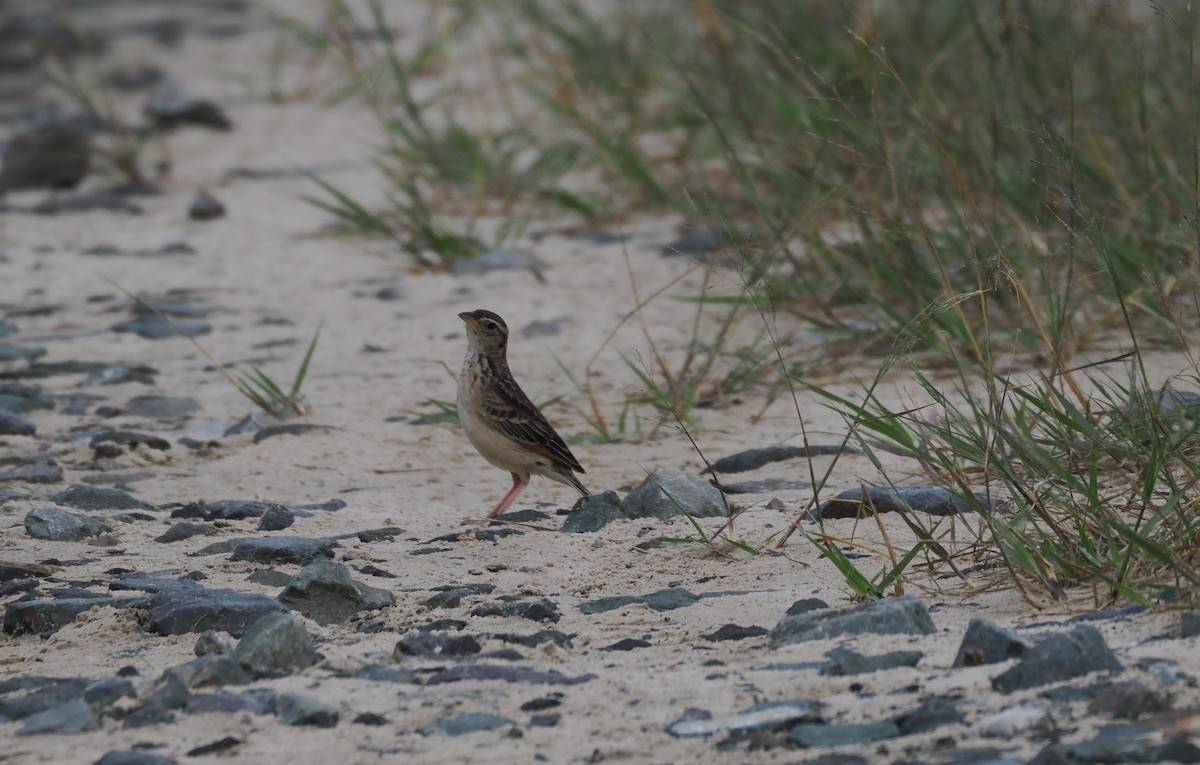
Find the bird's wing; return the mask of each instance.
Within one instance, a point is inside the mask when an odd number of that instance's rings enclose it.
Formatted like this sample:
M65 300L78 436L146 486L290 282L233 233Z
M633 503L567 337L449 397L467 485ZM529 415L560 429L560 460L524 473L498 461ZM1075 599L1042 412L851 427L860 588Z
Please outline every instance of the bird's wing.
M505 435L531 450L554 460L562 465L580 473L586 472L579 464L567 445L523 391L514 384L496 384L482 393L481 400L483 414Z

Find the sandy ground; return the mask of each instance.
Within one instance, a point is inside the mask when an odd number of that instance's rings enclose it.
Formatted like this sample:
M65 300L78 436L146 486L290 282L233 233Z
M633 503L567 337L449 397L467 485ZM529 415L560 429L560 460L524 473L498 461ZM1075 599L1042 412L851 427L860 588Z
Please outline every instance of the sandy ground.
M765 638L712 644L699 637L726 623L772 627L795 599L816 596L841 606L850 596L838 573L798 534L778 554L754 556L692 544L637 548L653 536L690 534L687 523L627 522L578 536L538 530L493 542L465 541L436 554L413 555L426 541L482 516L508 487L508 477L476 456L456 426L413 423L431 398L450 400L466 340L457 312L483 307L499 312L515 330L509 361L535 401L559 395L586 407L559 365L589 383L610 419L639 385L620 357L649 360L651 340L678 360L686 346L695 307L670 298L696 294L704 266L657 251L676 236L675 219L635 219L622 225L623 242L600 244L534 224L527 245L543 265L544 284L522 270L463 276L418 271L386 244L313 236L329 219L302 198L316 189L303 175L228 179L230 169L313 170L366 200L382 197L381 180L370 164L379 138L370 116L351 101L329 106L314 98L276 104L248 95L265 75L265 53L277 35L258 8L246 34L226 39L189 34L169 56L134 38L108 55L127 62L153 58L191 93L216 98L237 124L230 134L185 128L165 138L172 168L160 196L140 199L144 215L95 212L43 217L8 212L0 220L0 304L10 311L54 304L56 312L15 318L21 332L8 341L47 348L44 361L80 360L152 365L159 373L153 391L197 399L203 411L183 425L116 418L106 423L178 437L213 438L251 409L187 339L147 340L108 329L129 316L129 301L115 285L139 295L186 289L212 309L213 332L199 340L221 363L254 361L279 380L289 378L318 324L322 334L305 389L314 410L306 420L334 429L252 443L250 435L222 438L213 450L140 451L120 457L124 469L101 475L85 469L92 451L70 434L100 417L34 412L38 437L0 439L4 455L49 451L67 470L64 485L22 487L33 496L0 505L0 560L83 560L59 573L64 581L103 585L116 567L173 575L203 570L207 584L277 594L245 579L257 566L192 554L215 540L205 536L170 545L153 542L170 521L122 525L109 546L32 541L23 531L24 514L68 483L100 479L158 505L220 499L257 499L294 505L343 498L346 508L301 519L289 533L321 537L394 524L405 530L393 543L344 542L337 558L355 568L370 562L398 578L362 580L395 591L397 605L380 613L388 631L369 633L306 622L326 662L270 686L310 694L342 709L344 722L332 730L286 728L276 717L218 714L186 716L174 725L126 730L109 720L98 733L12 738L16 725L0 725L0 763L90 763L108 749L158 742L174 757L229 734L245 740L227 761L366 762L531 762L786 762L804 758L796 751L718 752L712 740L671 738L663 727L693 706L724 716L763 700L820 697L838 722L874 720L905 710L931 692L986 698L994 666L947 672L966 622L978 614L1011 626L1063 617L1091 606L1086 592L1057 614L1035 613L1009 589L970 595L951 581L910 581L932 609L940 633L922 638L859 638L848 643L866 654L911 647L927 652L921 666L846 679L768 667L817 660L839 640L768 650ZM575 675L594 671L598 679L561 689L472 683L427 687L337 679L332 670L389 663L398 632L445 615L463 618L477 603L516 593L550 597L563 612L557 629L576 635L572 648L539 648L526 663ZM0 636L0 678L22 674L106 676L132 664L145 682L191 657L194 638L147 635L129 611L97 608L50 638ZM561 404L548 411L584 466L591 490L628 491L657 466L697 472L704 464L685 438L669 430L656 440L595 444L578 413ZM696 439L711 459L751 447L800 442L795 406L786 395L761 412L765 390L751 389L728 404L700 411ZM416 732L455 711L490 711L524 721L521 702L561 691L563 720L555 728L523 728L519 738L495 731L454 738ZM1178 616L1161 613L1099 625L1126 663L1164 650L1200 675L1194 643L1147 644L1148 637L1169 632ZM754 544L792 523L812 492L796 490L740 497L736 536ZM577 609L588 598L650 592L670 585L721 595L669 613L634 606L590 617ZM78 375L42 381L52 395L89 394L116 406L151 390L137 383L86 387ZM448 611L426 612L417 606L439 584L494 583L497 591ZM800 392L799 405L813 443L839 443L846 425L810 394ZM820 370L821 383L848 395L873 373L878 360L858 359ZM197 254L177 257L85 257L80 250L100 244L147 250L185 240ZM515 508L563 509L576 500L569 488L537 479ZM185 210L199 188L209 188L230 211L215 223L190 222ZM837 490L879 477L867 459L844 457L829 484ZM887 742L885 760L931 751L941 732ZM504 618L468 617L471 632L534 631ZM750 475L808 481L808 466L796 460ZM874 525L837 521L830 532L878 543ZM1152 359L1162 380L1186 370L1186 359L1165 354ZM565 320L557 335L524 338L519 330L534 322ZM651 649L604 653L597 649L629 637L648 639ZM736 289L737 274L716 267L709 275L713 292ZM383 714L390 722L379 729L349 723L364 710ZM288 4L289 13L314 21L319 2ZM254 521L229 523L222 536L252 535ZM895 385L881 395L900 404L917 394ZM662 288L637 320L623 321L643 298ZM915 465L889 464L893 479L915 472ZM11 196L11 203L37 202L44 192ZM374 297L386 285L401 293L396 301ZM419 19L421 4L402 4L401 11ZM805 328L781 316L779 331ZM753 316L738 332L756 333Z

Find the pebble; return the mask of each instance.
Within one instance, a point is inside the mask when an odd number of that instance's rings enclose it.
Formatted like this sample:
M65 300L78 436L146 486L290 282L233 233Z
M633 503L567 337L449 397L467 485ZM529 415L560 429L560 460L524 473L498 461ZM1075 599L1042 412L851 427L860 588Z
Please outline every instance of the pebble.
M81 484L73 484L53 495L50 499L57 504L83 510L142 510L155 511L156 507L137 499L126 492L116 489L97 487Z
M209 589L192 582L180 580L174 585L161 590L151 598L149 613L149 627L160 635L173 635L202 632L212 629L223 631L237 637L245 634L266 613L283 612L287 609L276 600L265 595L226 589Z
M895 651L875 656L866 656L846 647L836 647L826 653L827 662L820 669L820 675L833 676L846 676L870 673L900 667L915 667L925 654L919 651Z
M395 603L395 597L390 591L365 585L353 579L345 566L324 558L319 558L308 564L287 586L279 596L279 600L293 610L301 613L323 626L342 623L361 611L377 610Z
M223 216L226 211L225 206L207 190L199 190L189 206L188 215L192 220L205 221L212 220Z
M7 436L32 436L36 435L37 429L36 425L30 420L22 415L11 411L0 409L0 435Z
M176 765L176 760L168 756L140 750L113 750L108 752L95 762L94 765Z
M340 546L336 539L328 538L314 538L294 536L238 538L204 548L198 554L209 554L210 549L214 552L230 552L230 561L246 561L262 564L293 564L305 566L319 558L329 558L333 556L335 548Z
M248 500L224 500L213 502L194 502L172 511L171 518L194 518L206 521L224 520L233 521L260 517L271 507L272 503Z
M966 667L997 663L1022 656L1029 648L1030 644L1010 631L983 618L974 617L969 621L952 666L957 667Z
M33 538L54 541L79 541L111 531L112 527L103 521L89 516L75 514L54 508L46 507L33 509L25 516L24 523L27 534Z
M712 642L734 641L763 636L769 632L765 627L753 626L746 627L731 623L727 623L711 633L700 636L705 640Z
M934 634L937 630L924 603L912 596L902 596L842 609L824 609L784 617L770 633L770 646L776 648L790 644L854 634Z
M263 513L257 526L258 531L278 531L291 527L295 522L295 514L285 506L271 503Z
M495 714L478 712L463 713L463 714L437 721L432 729L419 729L419 733L428 736L435 732L439 732L451 736L460 736L477 732L493 730L500 728L512 728L517 724L512 720Z
M207 656L212 655L216 656L229 654L232 650L232 646L226 638L220 633L214 630L207 630L198 637L194 645L193 650L196 656Z
M4 149L0 169L0 194L9 191L38 188L61 189L74 187L87 175L90 165L91 151L90 138L84 131L74 126L58 123L46 123L28 129L13 136Z
M310 697L294 693L280 693L276 698L275 704L277 713L285 724L295 726L309 726L323 728L330 728L335 727L339 719L339 712L332 707Z
M477 637L469 635L453 635L433 633L422 633L417 635L401 638L396 644L393 651L393 657L398 660L403 656L420 657L440 657L459 658L480 653L482 649Z
M654 611L666 611L689 606L698 601L699 597L684 588L668 588L645 595L629 596L615 596L596 599L584 603L579 606L581 612L588 614L601 613L618 609L634 604L644 604Z
M1076 626L1069 634L1051 635L1030 648L1015 665L992 679L991 684L994 690L1007 693L1070 679L1097 671L1120 672L1122 667L1097 629L1089 625Z
M183 521L173 524L162 534L154 538L155 542L166 544L182 541L197 536L211 535L217 532L216 527L209 524Z
M625 514L621 500L615 492L609 490L601 493L580 498L574 506L561 527L561 531L568 533L589 533L598 531L610 522L631 517Z
M81 698L77 698L56 707L25 717L14 735L21 736L48 734L70 735L99 729L99 718L90 706Z
M723 496L719 490L706 480L685 472L659 468L654 471L625 497L622 506L625 514L632 518L654 518L668 520L681 514L681 509L694 517L725 517L728 513Z
M167 451L171 449L171 443L160 436L122 429L104 428L92 436L89 441L89 446L94 449L104 444L112 444L132 450L143 445L148 448L159 451Z
M812 699L797 699L758 704L729 717L715 718L709 712L694 711L667 725L666 732L673 736L682 737L710 736L719 732L740 732L778 728L782 726L820 720L823 703Z
M20 600L9 603L5 610L3 622L3 631L8 634L18 635L28 633L36 634L43 637L52 634L73 621L78 614L96 607L115 604L112 598L101 597Z
M596 675L591 673L575 676L568 676L556 670L539 670L521 666L486 664L464 664L442 669L427 678L425 685L434 685L471 680L497 680L514 683L557 685L576 685L595 679Z
M161 129L170 129L185 125L199 126L223 131L232 130L233 123L216 102L208 99L194 98L181 95L168 87L164 92L156 95L144 103L143 112Z
M500 603L492 603L482 604L471 610L471 615L479 617L492 616L524 618L532 621L557 623L561 616L555 603L546 598L540 598L535 600Z
M791 728L787 735L787 742L800 747L809 748L867 744L897 737L901 734L895 722L889 721L841 724L818 724L802 723Z
M967 500L942 487L914 485L897 485L888 487L868 486L865 496L861 487L846 490L820 505L812 515L816 519L854 518L867 517L872 513L872 508L879 513L916 511L938 516L973 513L973 508ZM987 498L978 495L975 501L984 506L991 504Z
M154 394L147 394L134 397L128 401L124 409L124 415L128 417L134 417L172 420L185 419L201 410L201 406L195 399L184 397L176 397Z
M258 619L236 646L231 656L254 676L289 674L303 670L315 664L318 658L312 639L301 624L285 613L271 613Z
M61 467L56 463L51 462L47 463L37 463L21 465L0 472L0 483L7 482L18 482L36 484L43 484L58 483L62 481L64 476Z
M212 331L211 325L206 322L184 320L180 319L169 321L161 316L151 314L138 316L112 326L114 332L136 334L144 339L157 340L175 337L197 337L207 334Z

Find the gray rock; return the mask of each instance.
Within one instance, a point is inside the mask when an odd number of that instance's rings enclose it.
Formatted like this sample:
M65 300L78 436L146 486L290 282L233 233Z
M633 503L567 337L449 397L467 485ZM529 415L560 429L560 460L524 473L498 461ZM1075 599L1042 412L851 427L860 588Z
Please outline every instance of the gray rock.
M7 191L38 188L61 189L75 187L88 172L90 164L90 140L86 132L76 127L58 123L46 123L28 129L13 136L4 149L0 171L0 195Z
M957 667L968 667L1001 662L1020 657L1028 650L1030 644L1010 631L983 618L973 617L969 623L952 666Z
M1069 633L1049 636L1028 650L1017 664L993 678L991 682L993 689L1006 693L1070 679L1098 671L1120 672L1122 667L1097 629L1089 625L1080 625Z
M336 709L315 699L295 693L279 693L276 698L276 711L285 724L295 726L310 726L324 728L330 728L335 727L339 719L339 715Z
M482 649L477 637L469 635L452 635L441 633L423 633L402 638L398 641L393 651L393 657L398 658L403 656L424 657L444 657L459 658L480 653Z
M272 714L276 712L276 695L273 690L266 688L258 688L242 693L234 693L226 691L192 694L185 708L189 714L197 714L217 712L228 714L247 712L259 715Z
M105 710L121 698L135 698L137 694L133 684L129 679L121 677L111 677L102 679L90 684L84 689L83 696L84 700L96 710Z
M239 642L231 656L253 675L291 674L316 664L318 657L311 638L302 625L287 614L271 613L258 620Z
M95 761L94 765L176 765L177 761L172 757L141 750L130 749L126 750L111 750Z
M807 748L839 746L856 744L861 745L897 737L901 734L896 723L890 720L880 722L831 725L804 723L795 726L788 732L787 739L790 743Z
M31 633L46 636L52 634L73 621L78 614L96 607L115 604L113 599L106 597L87 598L38 599L25 601L15 601L8 604L4 614L3 631L8 634L20 634Z
M82 698L76 698L61 705L24 718L22 725L15 731L15 735L20 736L47 734L65 734L70 735L99 729L99 721L97 715Z
M31 436L36 435L36 425L29 419L21 415L4 409L0 409L0 435Z
M772 631L770 643L772 648L790 644L854 634L934 634L936 628L924 604L912 595L875 601L845 609L824 609L784 617Z
M306 566L319 558L329 558L333 556L335 548L340 546L336 539L328 538L313 538L293 536L279 536L277 537L257 537L232 540L230 561L246 561L263 564L284 563ZM211 547L200 551L204 555Z
M903 714L894 719L901 735L906 736L929 732L945 725L963 723L965 719L964 715L955 707L953 700L935 696L923 701L918 707Z
M614 596L587 601L579 606L582 613L589 614L602 613L638 603L643 603L649 606L654 611L664 611L689 606L699 600L699 597L683 588L669 588L645 595L635 596Z
M159 128L170 129L185 125L199 126L224 131L231 130L234 125L217 103L209 99L195 98L181 95L173 89L169 88L147 100L142 110Z
M58 679L32 676L12 678L5 681L5 685L0 693L0 723L21 720L35 714L57 708L70 701L83 698L85 690L90 681L85 678ZM11 697L5 694L18 689L27 689L31 691L20 697Z
M813 446L809 447L795 446L774 446L770 447L750 449L715 460L706 472L726 474L744 472L757 469L771 463L813 456L831 456L841 454L860 454L860 450L847 446Z
M1181 637L1186 638L1200 635L1200 610L1195 610L1184 612L1181 617Z
M185 397L176 397L154 394L146 394L134 397L127 402L124 412L127 417L138 417L154 419L185 419L201 410L200 404L194 399Z
M294 524L295 520L295 515L292 510L282 505L272 504L263 512L257 528L261 531L276 531L288 528Z
M222 634L214 630L207 630L198 637L194 645L193 651L197 657L226 655L232 653L232 646Z
M596 532L612 521L629 518L624 512L620 497L614 492L610 490L600 494L583 497L578 500L562 525L561 531L568 533L583 533Z
M487 681L496 680L513 683L519 683L553 685L576 685L595 679L596 675L591 673L575 676L568 676L556 670L543 671L521 666L489 664L462 664L437 671L427 679L426 685L437 685L447 683L465 681Z
M434 729L438 732L451 736L459 736L477 732L493 730L500 728L512 728L517 724L512 720L495 714L478 712L471 712L462 714L435 722ZM428 736L432 731L422 728L419 732Z
M1053 743L1045 747L1032 759L1028 761L1030 765L1073 765L1079 763L1144 763L1164 761L1158 758L1161 737L1155 730L1126 723L1118 724L1114 723L1103 726L1094 737L1074 743Z
M142 444L148 448L160 451L166 451L171 449L170 442L158 436L127 430L105 429L93 435L89 441L89 446L94 449L103 444L113 444L133 450Z
M158 510L155 506L144 502L123 491L117 489L98 487L81 484L73 484L52 496L51 500L59 505L92 511L101 510Z
M667 734L678 737L709 736L719 732L742 733L759 730L774 730L785 726L808 722L817 722L821 720L822 703L812 699L797 699L762 703L743 710L735 715L721 718L714 718L710 713L694 710L666 726Z
M908 508L937 516L942 516L975 512L970 502L942 487L913 485L897 485L889 487L869 486L865 496L861 487L846 490L821 505L811 514L817 519L869 517L873 509L879 513L894 512L908 512ZM974 500L984 506L992 504L986 498L978 496Z
M900 667L915 667L923 657L923 653L919 651L896 651L874 656L867 656L843 647L836 647L825 654L828 660L821 668L820 674L828 676L846 676L864 674Z
M558 622L561 616L555 603L546 598L540 598L533 600L482 604L471 611L472 616L494 616L522 618L540 622L548 621L554 623Z
M1153 691L1141 682L1134 680L1112 682L1090 702L1088 709L1089 714L1103 714L1116 719L1126 719L1135 721L1145 714L1155 714L1167 711L1171 708L1170 701L1165 697Z
M210 535L216 532L216 527L210 524L182 521L172 525L162 534L154 538L155 542L167 544L185 540L197 536Z
M98 759L94 765L176 765L176 760L168 756L139 750L111 750Z
M706 480L684 472L657 468L625 497L623 504L625 514L632 518L642 518L653 517L666 520L681 514L680 508L693 517L722 517L727 515L727 508L721 492Z
M88 516L75 514L54 508L35 508L25 515L24 522L27 534L33 538L54 541L79 541L111 531L112 527L101 520Z
M60 466L54 463L35 463L16 466L6 471L0 471L0 483L7 482L17 482L39 484L60 483L63 479L63 472Z
M731 623L727 623L713 632L703 635L702 639L712 642L735 641L762 636L768 634L768 629L757 626L743 626Z
M218 630L226 632L236 637L244 635L266 613L276 612L280 614L286 611L285 607L274 599L264 595L225 589L208 589L198 585L188 586L172 586L161 590L152 598L148 614L150 628L161 635L173 635Z
M386 590L369 586L354 580L345 566L325 558L318 558L308 565L287 585L279 596L279 600L290 608L307 616L323 626L344 622L360 611L376 610L395 603L394 595Z
M829 604L818 598L805 598L793 602L786 612L786 615L790 616L829 608Z
M38 386L28 386L13 382L11 383L0 383L0 410L17 414L24 414L35 410L44 409L49 410L54 408L55 404L53 400L44 395Z
M144 339L157 340L175 337L197 337L211 332L212 328L207 322L178 319L172 321L155 314L145 314L114 325L110 328L115 332L136 334Z
M224 500L213 502L194 502L172 511L171 518L193 518L207 521L222 520L239 520L261 517L273 504L259 501L237 500Z
M188 211L189 218L200 221L212 220L223 216L226 211L225 206L207 190L200 189L193 199Z

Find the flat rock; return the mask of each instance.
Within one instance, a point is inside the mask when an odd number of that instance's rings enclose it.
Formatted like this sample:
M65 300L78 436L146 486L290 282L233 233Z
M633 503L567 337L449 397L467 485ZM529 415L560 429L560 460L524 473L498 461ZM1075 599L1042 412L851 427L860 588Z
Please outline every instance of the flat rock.
M198 126L223 131L232 130L233 123L217 103L209 99L189 97L181 95L168 90L149 99L143 107L143 111L159 128L170 129L186 125Z
M1160 735L1153 729L1125 723L1114 723L1103 726L1093 737L1073 743L1062 742L1049 744L1032 759L1028 761L1029 765L1074 765L1080 763L1139 763L1162 762L1159 753L1163 746Z
M274 599L261 594L241 592L228 589L211 589L192 584L194 586L173 586L159 591L151 601L149 612L149 628L161 635L173 635L203 632L212 629L223 631L237 637L245 634L266 613L287 611L285 607Z
M1030 647L1030 643L1010 631L983 618L973 617L968 624L952 666L957 667L965 667L1002 662L1022 656Z
M901 735L905 736L926 733L946 725L963 723L965 719L964 715L955 705L951 699L934 696L926 699L916 708L902 714L894 719Z
M790 644L854 634L933 634L937 630L924 603L911 595L875 601L845 609L824 609L784 617L771 632L770 642L772 649Z
M0 170L0 194L7 191L38 188L53 189L73 188L89 171L91 150L89 135L80 128L60 123L45 123L15 134L4 148Z
M31 633L46 636L52 634L73 621L78 614L96 607L115 604L111 597L100 596L93 598L36 599L9 603L4 613L3 631L8 634L18 634Z
M698 596L683 588L668 588L645 595L621 596L615 596L596 599L583 603L579 607L582 612L586 614L602 613L635 604L646 604L651 610L660 611L673 610L691 605L699 600Z
M140 750L111 750L99 758L93 765L176 765L176 760L168 756Z
M677 737L689 737L710 736L720 732L741 733L759 730L773 730L800 723L820 721L823 703L812 699L798 699L763 703L750 707L731 716L715 718L709 713L694 711L667 725L666 732Z
M170 442L159 436L128 430L107 428L91 436L89 446L94 449L103 444L114 444L131 450L143 445L150 449L165 451L172 449Z
M232 657L253 675L266 675L289 674L303 670L315 664L318 658L312 639L302 625L286 613L271 613L257 620L234 649Z
M323 432L333 430L332 426L306 423L285 423L287 424L271 425L262 428L255 433L252 440L254 444L258 444L268 439L282 435L301 435L313 432Z
M1171 707L1169 699L1155 692L1141 682L1134 680L1126 680L1108 684L1091 702L1088 707L1088 712L1092 714L1101 714L1118 719L1137 720L1143 715L1167 712Z
M255 537L230 540L230 561L246 561L262 564L294 564L306 566L319 558L329 558L333 556L335 548L340 546L336 539L328 538L314 538L294 536L275 536L271 537ZM212 546L199 552L204 555Z
M916 485L896 485L888 487L869 486L865 495L861 487L846 490L820 505L811 515L816 519L869 517L873 509L879 513L916 511L938 516L942 516L975 512L969 501L943 487ZM991 504L986 498L977 496L974 500L985 507Z
M826 653L827 662L821 667L820 674L828 676L846 676L864 674L900 667L915 667L925 654L919 651L896 651L874 656L867 656L850 649L839 646Z
M1017 664L993 678L991 682L993 689L1006 693L1070 679L1098 671L1119 672L1122 667L1097 629L1089 625L1079 625L1069 633L1049 636L1026 651Z
M32 436L36 435L36 425L30 420L20 414L4 409L0 409L0 435L11 436Z
M797 446L776 446L750 449L715 460L705 472L729 474L750 471L775 462L818 456L834 456L840 454L861 454L860 450L847 446L828 446L814 445L809 447Z
M479 654L482 649L477 637L469 635L455 635L440 633L423 633L402 638L394 646L393 656L397 658L404 656L421 657L439 657L458 658Z
M15 731L15 735L21 736L47 734L72 735L99 729L99 720L95 712L81 697L67 702L61 705L24 718L21 726Z
M194 399L186 397L176 397L154 394L146 394L131 398L127 403L123 412L125 416L155 419L185 419L202 410L200 404Z
M493 730L500 728L511 728L517 724L512 720L495 714L478 712L470 712L437 721L434 725L433 730L427 729L419 730L424 735L429 735L433 732L438 732L451 736L459 736L477 732Z
M328 728L336 727L339 717L338 711L331 706L310 697L294 693L279 693L276 698L275 705L277 713L286 725Z
M204 335L212 331L212 326L208 322L179 319L169 321L164 317L154 314L140 315L112 326L114 332L135 334L145 339L158 340L176 337L196 337Z
M747 627L731 623L727 623L713 632L703 635L703 639L712 642L735 641L762 636L768 634L768 629L758 626L751 626Z
M20 465L0 472L0 483L7 482L16 482L40 484L60 483L63 479L63 472L60 466L55 463L35 463Z
M126 492L116 489L91 486L83 484L73 484L51 497L51 501L63 506L86 510L158 510L155 506L137 499Z
M685 472L659 468L655 470L626 496L622 504L624 513L632 518L646 518L651 517L666 520L680 515L682 511L694 517L722 517L727 515L726 503L720 491L706 480Z
M172 525L162 534L154 538L155 542L167 544L185 540L197 536L203 536L212 534L216 532L216 527L211 524L182 521Z
M295 522L295 515L292 510L282 505L272 504L265 510L260 518L257 529L261 531L278 531L291 527Z
M596 675L591 673L575 676L569 676L555 670L540 670L514 665L480 664L464 664L443 669L430 676L426 681L425 685L434 685L471 680L481 680L485 681L496 680L513 683L543 684L550 685L576 685L595 679Z
M614 521L628 518L624 511L622 502L617 494L610 490L600 494L583 497L577 501L561 527L561 531L569 533L586 533L595 532Z
M306 566L295 578L290 581L279 596L279 600L293 610L300 612L323 626L344 622L358 612L376 610L395 603L395 597L390 591L365 585L353 579L345 566L325 558L318 558Z
M56 508L45 507L32 510L24 516L24 524L28 535L34 538L52 541L78 541L112 531L112 526L100 520L89 516L70 513Z
M795 726L788 732L787 739L789 743L805 748L809 748L867 744L898 737L900 733L897 723L890 721L830 725L803 723Z
M561 617L556 604L545 597L533 600L481 604L471 611L472 616L494 616L524 618L532 621L557 623Z
M207 521L222 520L240 520L261 517L268 509L272 507L273 503L248 500L224 500L212 502L194 502L172 511L171 518L194 518Z
M6 679L5 685L0 693L0 722L8 722L21 720L36 714L60 707L68 702L83 698L87 685L91 682L86 678L76 678L62 679L34 676L19 677ZM7 695L13 691L21 689L30 690L24 696L14 697Z

